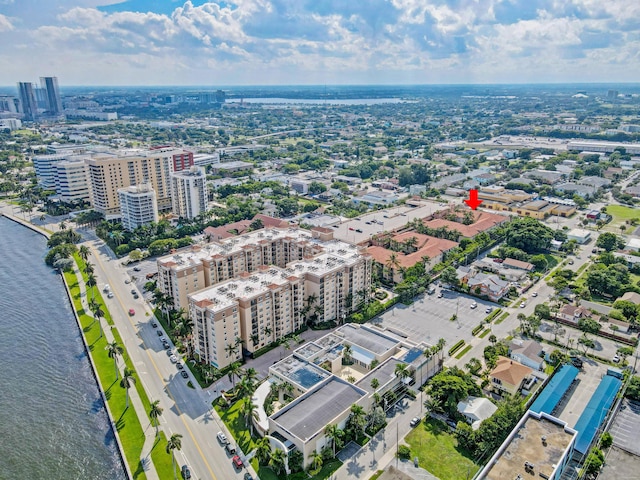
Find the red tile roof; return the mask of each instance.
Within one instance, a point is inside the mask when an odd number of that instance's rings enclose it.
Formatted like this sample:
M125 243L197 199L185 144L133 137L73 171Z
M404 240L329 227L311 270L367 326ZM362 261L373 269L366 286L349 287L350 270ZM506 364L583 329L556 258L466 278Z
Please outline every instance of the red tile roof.
M475 222L469 225L465 225L461 223L456 222L440 218L436 218L432 220L424 222L425 226L435 229L445 227L450 230L458 231L464 237L470 238L480 233L488 230L507 221L507 217L501 215L485 212L475 212Z
M376 262L386 265L391 255L395 253L400 266L407 269L420 261L426 256L430 259L437 257L443 253L456 247L459 243L448 240L415 233L413 232L406 232L409 234L403 234L393 237L396 242L398 237L406 239L413 236L418 238L417 251L407 255L401 252L396 252L380 246L372 246L367 248L367 253L371 255Z

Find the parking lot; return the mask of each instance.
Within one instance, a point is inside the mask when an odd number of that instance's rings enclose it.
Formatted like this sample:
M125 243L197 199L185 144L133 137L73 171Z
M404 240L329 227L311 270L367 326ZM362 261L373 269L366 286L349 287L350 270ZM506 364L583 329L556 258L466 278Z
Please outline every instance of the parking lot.
M574 386L572 386L569 394L560 402L554 415L567 423L570 427L574 427L585 408L601 381L602 376L606 374L607 366L598 363L592 360L582 357L584 363L581 371L578 375Z
M634 454L640 456L640 431L638 427L640 424L640 403L626 400L624 400L617 414L609 431L613 437L613 441L614 445Z
M157 267L156 258L149 260L143 260L127 266L126 270L132 282L147 301L152 297L151 292L144 291L144 286L149 280L153 280L156 278L146 279L147 274L157 273L158 269Z
M456 292L437 289L436 293L429 295L425 294L417 298L415 302L409 306L399 304L372 321L372 322L415 341L425 341L431 344L435 344L439 338L444 338L449 346L455 344L458 340L463 339L468 342L473 338L471 331L476 326L488 315L486 311L488 307L495 308L500 307L493 303ZM457 320L451 321L451 317L457 313ZM475 309L470 307L474 302L478 305ZM442 297L438 299L438 292L442 292Z

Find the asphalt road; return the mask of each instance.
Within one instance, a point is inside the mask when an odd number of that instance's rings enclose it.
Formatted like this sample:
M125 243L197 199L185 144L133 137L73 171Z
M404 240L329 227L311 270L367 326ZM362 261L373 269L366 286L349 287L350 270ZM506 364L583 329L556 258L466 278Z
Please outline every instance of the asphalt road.
M230 458L217 442L215 434L222 429L231 438L215 411L210 407L212 398L209 392L202 391L194 380L195 390L187 386L188 380L181 377L175 365L171 363L150 320L153 314L141 297L135 300L130 292L135 284L124 284L130 278L126 269L116 260L110 258L108 251L101 240L92 240L85 243L90 247L92 254L89 261L96 265L96 274L100 287L109 282L115 298L105 300L138 374L138 379L143 385L151 401L158 400L164 411L159 421L167 437L175 433L183 434L181 451L176 454L177 463L190 465L193 478L217 480L241 478L246 470L238 471L232 466ZM136 314L132 317L127 314L130 308L135 309Z

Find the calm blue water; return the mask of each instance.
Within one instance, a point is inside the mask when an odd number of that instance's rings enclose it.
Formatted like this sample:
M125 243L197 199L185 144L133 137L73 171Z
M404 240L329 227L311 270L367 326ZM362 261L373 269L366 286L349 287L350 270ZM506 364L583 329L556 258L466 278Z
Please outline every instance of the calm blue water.
M0 216L0 363L2 370L0 377L0 479L91 479L118 480L126 478L98 389L85 354L81 338L61 280L43 261L46 248L46 238Z

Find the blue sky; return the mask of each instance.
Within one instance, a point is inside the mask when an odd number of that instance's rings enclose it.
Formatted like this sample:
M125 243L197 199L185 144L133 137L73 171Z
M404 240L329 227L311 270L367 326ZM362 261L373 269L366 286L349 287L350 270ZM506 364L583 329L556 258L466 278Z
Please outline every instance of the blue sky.
M461 83L613 82L634 82L640 78L640 0L239 0L220 2L197 0L0 0L0 85L10 85L48 75L58 75L61 85L167 85Z

